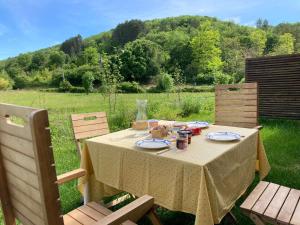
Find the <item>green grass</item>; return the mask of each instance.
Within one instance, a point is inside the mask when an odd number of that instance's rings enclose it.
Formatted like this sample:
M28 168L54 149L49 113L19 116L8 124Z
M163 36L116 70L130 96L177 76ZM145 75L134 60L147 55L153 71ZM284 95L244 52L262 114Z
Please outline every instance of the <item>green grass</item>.
M79 167L79 161L76 152L75 144L73 139L70 121L70 114L77 113L100 111L106 111L109 116L110 129L113 131L127 127L134 118L136 109L135 104L135 99L148 99L148 113L149 118L189 120L205 120L213 122L214 114L214 93L182 93L182 99L192 99L200 102L200 112L183 118L182 116L182 110L176 100L177 96L174 94L125 94L119 95L116 107L116 112L109 112L108 107L108 102L99 94L89 94L91 95L80 94L46 93L30 91L10 91L8 92L0 92L0 102L10 103L40 108L44 108L48 110L57 172L58 175ZM300 121L272 120L262 120L261 123L264 127L262 134L267 153L272 167L271 172L266 180L274 182L291 187L300 189L300 138ZM67 212L80 205L81 201L80 195L76 188L76 181L62 186L61 185L60 190L63 212ZM192 225L194 221L194 216L192 215L160 209L159 214L164 224L181 225ZM234 213L239 221L239 225L252 225L248 218L241 214L238 206L243 199L240 199L234 209ZM0 225L4 223L0 212ZM148 221L142 221L141 224L148 224ZM257 179L253 184L251 188L255 186ZM221 224L225 225L226 221Z

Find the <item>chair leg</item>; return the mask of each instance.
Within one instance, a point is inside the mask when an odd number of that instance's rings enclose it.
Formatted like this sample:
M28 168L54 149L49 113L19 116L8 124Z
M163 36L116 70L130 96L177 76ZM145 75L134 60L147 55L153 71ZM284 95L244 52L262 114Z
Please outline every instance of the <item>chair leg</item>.
M158 216L157 216L154 208L153 207L147 215L150 220L152 224L153 225L162 225L162 224L159 219Z
M227 225L227 223L233 225L234 225L238 224L236 218L233 214L234 213L230 212L226 214L223 220L225 220Z
M249 216L252 221L257 225L265 225L265 222L264 222L259 218L260 217L252 213L251 212Z
M79 157L80 159L81 157L81 142L78 140L76 140L77 153Z

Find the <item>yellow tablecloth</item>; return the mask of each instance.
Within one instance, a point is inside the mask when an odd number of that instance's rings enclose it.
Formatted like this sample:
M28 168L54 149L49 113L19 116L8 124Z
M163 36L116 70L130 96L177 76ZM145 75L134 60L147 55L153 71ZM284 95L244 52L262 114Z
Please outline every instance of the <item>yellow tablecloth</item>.
M203 131L201 135L192 137L192 144L184 151L174 149L157 156L154 151L141 150L135 147L135 142L140 139L135 137L136 131L129 129L87 140L82 156L81 167L89 173L79 181L79 189L85 196L87 200L99 201L102 197L118 193L121 189L137 196L148 194L154 197L156 204L173 210L196 214L196 225L211 225L219 223L224 216L231 210L237 200L246 190L254 179L257 159L261 180L267 175L270 169L263 144L256 129L251 129L213 125ZM213 142L206 139L205 134L217 131L229 131L239 133L243 138L238 142Z

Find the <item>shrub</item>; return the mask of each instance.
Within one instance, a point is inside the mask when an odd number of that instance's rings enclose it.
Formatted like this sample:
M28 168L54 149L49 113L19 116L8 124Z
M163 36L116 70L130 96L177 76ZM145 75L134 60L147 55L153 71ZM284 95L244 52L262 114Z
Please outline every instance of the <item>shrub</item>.
M200 101L199 101L196 99L192 99L188 98L190 99L186 99L182 102L181 107L181 116L186 117L187 117L194 113L199 113L199 112L201 108L201 106Z
M200 92L198 93L203 92L214 92L215 90L214 86L187 86L183 87L181 91L184 92Z
M171 91L174 85L173 79L172 76L167 73L162 73L158 76L157 83L157 87L156 85L157 90L164 91L162 92L167 92Z
M93 84L94 80L95 80L93 75L92 72L88 71L86 72L85 72L82 78L83 87L86 93L87 94L88 94L93 91Z
M213 73L205 74L201 73L197 75L195 81L197 85L200 85L205 84L210 85L214 83L214 75Z
M109 118L110 130L113 131L117 131L123 129L129 128L131 126L131 122L134 120L135 116L133 112L128 110L130 109L129 108L124 106L125 105L121 105L116 111L115 113L111 114L111 116Z
M73 87L68 80L64 80L60 82L59 88L60 92L70 92Z
M6 90L10 88L10 84L9 80L8 80L4 78L0 77L0 90Z
M74 93L86 93L86 92L85 88L81 87L75 87L73 86L69 91L69 92Z
M231 76L228 75L221 72L215 72L214 75L214 84L228 84L232 81Z
M118 86L118 90L123 93L143 93L146 91L136 82L123 82L119 85Z

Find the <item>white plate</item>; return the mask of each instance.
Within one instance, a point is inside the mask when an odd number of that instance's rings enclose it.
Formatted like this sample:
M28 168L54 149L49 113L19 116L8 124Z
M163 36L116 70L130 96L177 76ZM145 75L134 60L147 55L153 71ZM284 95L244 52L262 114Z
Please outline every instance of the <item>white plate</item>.
M170 145L172 143L166 140L160 139L147 139L145 140L141 140L136 142L136 146L140 148L149 149L159 149L168 148Z
M204 128L205 128L209 127L209 123L208 122L198 121L191 121L193 122L189 122L188 121L187 126L191 128L191 127Z
M233 141L240 140L241 136L239 134L231 132L211 132L210 134L209 132L206 136L209 140L220 141Z

